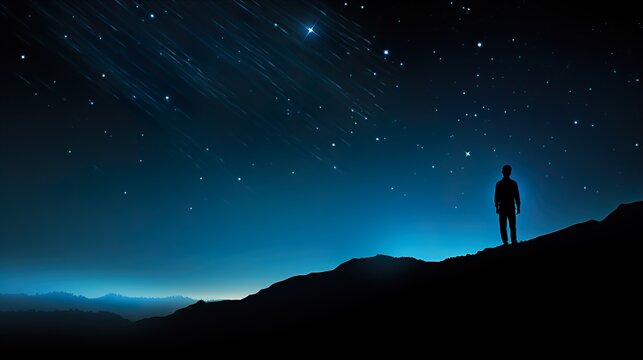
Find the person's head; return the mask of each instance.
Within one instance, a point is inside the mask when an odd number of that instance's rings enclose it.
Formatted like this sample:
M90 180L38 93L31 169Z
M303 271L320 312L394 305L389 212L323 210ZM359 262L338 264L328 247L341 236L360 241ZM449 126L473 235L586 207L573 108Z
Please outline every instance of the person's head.
M512 170L511 166L507 164L502 167L502 173L504 177L509 177L511 174Z

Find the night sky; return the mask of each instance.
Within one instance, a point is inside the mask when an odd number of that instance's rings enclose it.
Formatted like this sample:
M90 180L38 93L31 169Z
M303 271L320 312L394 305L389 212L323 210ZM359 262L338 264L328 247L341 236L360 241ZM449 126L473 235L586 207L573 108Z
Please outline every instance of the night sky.
M351 258L383 254L438 260L501 244L493 201L493 190L503 164L511 164L522 195L522 212L518 217L518 239L525 240L590 218L601 219L620 203L643 199L643 100L640 80L643 63L643 15L628 5L519 1L411 1L407 3L364 1L61 1L0 1L0 207L0 293L66 291L91 296L112 292L140 296L185 295L208 299L239 298L289 276L330 269Z

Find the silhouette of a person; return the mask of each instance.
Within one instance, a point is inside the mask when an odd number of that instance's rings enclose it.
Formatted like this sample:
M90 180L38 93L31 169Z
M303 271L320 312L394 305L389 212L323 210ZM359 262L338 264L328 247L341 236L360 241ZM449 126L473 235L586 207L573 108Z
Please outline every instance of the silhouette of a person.
M512 169L510 165L504 165L502 169L503 178L496 183L494 198L496 212L499 216L500 232L504 246L508 244L507 223L508 221L511 235L511 244L517 244L516 225L516 215L520 213L520 207L521 205L518 186L516 182L510 178Z

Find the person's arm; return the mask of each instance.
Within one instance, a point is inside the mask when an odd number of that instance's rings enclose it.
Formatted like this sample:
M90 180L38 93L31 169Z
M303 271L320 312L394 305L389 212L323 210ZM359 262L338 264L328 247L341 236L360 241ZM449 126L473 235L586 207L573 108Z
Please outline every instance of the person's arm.
M519 191L517 183L516 182L515 191L515 200L517 208L517 212L515 213L519 214L521 210L521 203Z
M499 211L499 199L498 182L495 187L494 196L494 204L497 214Z

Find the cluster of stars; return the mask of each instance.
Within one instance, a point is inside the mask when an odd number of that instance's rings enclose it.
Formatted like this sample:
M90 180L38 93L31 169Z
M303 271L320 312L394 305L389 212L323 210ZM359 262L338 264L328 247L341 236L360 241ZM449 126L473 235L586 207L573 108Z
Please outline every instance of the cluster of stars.
M162 50L157 53L164 58L171 58L170 62L180 63L183 68L171 67L179 72L182 77L189 78L198 82L202 81L200 92L212 95L219 94L227 103L232 109L239 109L241 113L248 112L239 104L235 104L232 96L236 96L231 92L227 94L218 89L203 85L213 81L204 75L203 69L197 67L194 57L181 49L168 46L159 42L158 47ZM336 136L317 118L323 115L326 111L331 112L335 111L334 106L322 104L318 104L317 108L322 115L314 115L302 105L302 100L293 101L286 91L280 91L273 95L276 104L285 104L284 114L288 117L303 118L317 134L325 134L339 140L330 142L330 148L338 148L338 144L346 144L349 149L352 141L342 136ZM102 66L110 69L104 72L100 72L100 78L125 86L129 91L136 92L128 97L133 101L137 100L136 104L149 114L154 114L153 110L158 107L157 100L158 92L162 91L166 92L172 88L167 86L163 89L140 91L144 89L152 89L148 84L138 83L136 77L130 78L124 78L125 67L114 67L111 59L110 66ZM366 124L378 125L368 119L374 113L363 105L355 101L359 97L353 96L345 90L345 86L336 82L336 79L322 77L323 81L338 90L340 94L345 94L343 99L346 103L341 105L350 105L350 114L351 127L347 128L343 125L337 126L343 133L353 136L357 134L357 130L365 127L358 120L362 121ZM495 121L493 117L494 113L491 107L486 105L481 105L482 114L468 106L463 107L463 112L454 119L459 124L468 124L464 126L473 126L473 133L486 137L490 134L490 124ZM222 59L228 56L228 61L238 63L244 60L249 63L256 63L263 69L271 61L267 56L265 59L258 56L258 52L246 43L233 51L229 52L225 51L216 53L216 59ZM476 82L472 88L465 88L460 91L462 96L473 104L479 106L480 89L483 78L480 73L483 68L479 66L473 74ZM84 40L87 34L73 32L73 37L65 32L61 36L69 42L71 49L78 51L84 46L90 49L89 53L94 53L97 57L101 52ZM318 26L328 26L334 23L325 17L324 12L320 12L316 21L312 25L304 26L304 40L313 35L319 36L318 31ZM312 157L329 163L333 170L337 170L337 159L333 159L331 155L321 153L319 146L308 152ZM393 56L390 48L380 48L384 63L398 65L401 69L406 63ZM270 22L274 27L288 36L293 28L285 18L279 18L278 21ZM384 67L367 64L366 71L375 79L380 77L380 70L384 69L388 76L391 70ZM362 86L358 86L365 90L366 98L377 99L380 93L384 93L385 87L372 89ZM344 51L345 56L343 60L352 58L361 50L356 46L345 46ZM354 33L357 38L365 40L364 47L368 52L372 52L373 45L371 39L365 35ZM484 78L493 83L498 79L502 81L506 80L506 72L500 75L487 73ZM227 38L234 38L234 34L222 32L218 39L222 44L216 46L220 49L226 49L222 45ZM175 113L182 114L189 119L193 116L183 109L173 104L171 110ZM277 88L281 88L277 79L266 73L259 73ZM439 62L444 61L443 51L438 52L438 48L431 51ZM499 155L497 146L488 146L489 151L497 159ZM321 54L322 49L317 49L312 46L307 48L315 55ZM170 103L171 98L169 94L159 96L166 103ZM527 90L523 89L513 90L512 93L527 95ZM374 80L381 84L391 83L389 78ZM472 118L476 120L482 118L482 122L475 125L469 125ZM387 137L374 136L375 143L379 143ZM472 157L472 151L468 150L463 152L465 158ZM484 46L482 41L474 42L476 48L480 49ZM95 99L91 98L86 101L92 107L96 105ZM513 44L519 44L515 37L510 37L508 41ZM576 119L572 120L573 126L581 126L580 121ZM154 12L148 12L149 20L157 17ZM238 35L235 40L243 44L245 39ZM456 138L455 132L448 134L448 138L452 140ZM543 143L539 145L541 149L549 149L548 144ZM27 60L27 54L19 54L20 60ZM519 109L515 106L510 112L518 115ZM505 108L500 111L504 115L509 115L510 111ZM197 142L192 136L185 136L185 140ZM347 75L351 79L356 78L353 70ZM71 18L77 19L76 14L73 10L67 9L72 14ZM325 29L323 34L326 40L331 38ZM523 54L518 54L515 58L519 60L524 60ZM103 42L104 34L94 36ZM524 109L531 110L531 104L524 104ZM588 92L594 92L594 87L590 86L586 88ZM399 84L397 80L392 87L399 89ZM467 7L461 8L469 14L471 9ZM536 142L530 137L526 139L528 143ZM381 108L380 103L374 103L374 108ZM593 128L597 125L593 122L589 124L589 128ZM544 85L551 86L551 82L547 79ZM184 150L191 160L195 157ZM439 113L438 104L434 109L435 113ZM249 93L255 94L255 89L250 88ZM568 94L574 94L573 89L568 89ZM508 139L513 139L513 134L507 134ZM235 177L238 183L242 180L240 176ZM425 146L418 145L419 150L424 150ZM639 148L639 143L635 142L634 148ZM205 146L205 152L209 152L210 148ZM248 58L243 59L243 54L248 54ZM116 25L108 24L112 28L116 29ZM523 151L517 151L517 155L522 155ZM295 171L289 171L290 175L295 175ZM529 67L526 71L531 72L533 67ZM401 20L397 18L396 23L401 24ZM295 93L303 89L295 88ZM562 153L567 153L567 149L562 149ZM435 165L431 164L431 169L436 169ZM219 158L221 163L225 163L224 159ZM614 68L611 73L618 74ZM633 82L639 82L637 76ZM138 159L138 163L142 163L143 159ZM462 128L456 132L463 133ZM493 61L495 56L488 57ZM203 176L199 176L199 180L203 180ZM167 8L163 13L168 14ZM227 25L220 25L222 29ZM335 57L339 56L331 51ZM107 79L108 72L111 79ZM348 6L347 1L343 6ZM448 170L451 175L453 170ZM141 6L136 5L137 10ZM359 8L364 9L363 4ZM475 52L473 56L479 56ZM453 84L459 84L455 80ZM144 137L143 132L139 136ZM463 47L466 42L462 42ZM118 93L113 95L118 97ZM142 101L138 101L140 96ZM492 84L491 88L496 87ZM348 24L342 24L344 27ZM551 162L547 163L551 166Z

